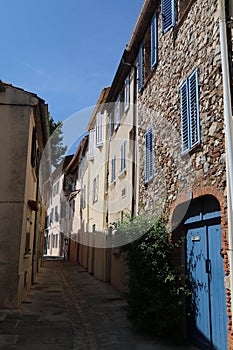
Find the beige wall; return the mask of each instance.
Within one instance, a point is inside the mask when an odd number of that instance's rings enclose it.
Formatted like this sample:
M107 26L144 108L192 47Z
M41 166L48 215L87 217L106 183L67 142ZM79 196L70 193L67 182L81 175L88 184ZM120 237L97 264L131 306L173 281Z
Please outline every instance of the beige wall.
M25 250L26 230L30 231L30 247L32 253L35 217L35 213L31 211L27 203L28 199L36 200L36 180L34 172L31 165L31 151L32 129L34 124L33 109L32 105L39 103L38 99L33 95L22 90L6 85L6 92L0 92L0 101L2 104L0 107L1 123L0 134L1 145L0 150L1 172L0 177L0 274L1 285L0 294L0 307L14 308L18 306L23 296L29 288L31 283L32 261L32 254L25 255ZM30 218L31 225L27 225L27 218Z

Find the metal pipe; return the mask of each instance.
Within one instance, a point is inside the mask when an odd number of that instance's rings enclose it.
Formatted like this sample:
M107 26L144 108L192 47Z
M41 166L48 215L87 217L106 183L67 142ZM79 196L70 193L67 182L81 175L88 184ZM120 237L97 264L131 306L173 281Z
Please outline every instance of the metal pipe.
M233 248L233 237L232 233L233 223L233 209L232 205L233 185L233 129L232 112L231 99L230 76L229 72L228 49L227 40L226 23L225 0L219 0L219 19L220 41L222 64L223 89L224 109L225 134L226 152L226 167L227 187L228 193L227 191L228 225L228 234L229 250L228 254L230 266L230 285L231 293L233 292L233 256L232 252ZM233 295L231 294L231 305L233 300Z

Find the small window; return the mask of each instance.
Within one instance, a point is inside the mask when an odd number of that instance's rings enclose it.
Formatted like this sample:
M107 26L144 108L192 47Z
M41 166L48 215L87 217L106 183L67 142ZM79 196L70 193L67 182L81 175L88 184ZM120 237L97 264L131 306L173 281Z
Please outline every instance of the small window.
M129 108L130 98L130 77L128 76L125 81L124 92L124 109L125 113Z
M144 159L144 170L145 174L144 179L145 183L149 182L153 177L154 175L154 168L153 170L154 162L154 154L153 147L154 149L153 140L153 129L151 126L145 134L145 138Z
M114 156L111 161L111 183L113 183L116 179L116 156Z
M151 24L151 68L155 67L155 64L156 66L158 60L157 56L158 56L157 52L157 48L158 44L157 45L158 39L158 28L157 17L157 13L155 13L152 19Z
M96 145L99 146L103 145L104 137L104 115L100 113L99 112L96 116Z
M200 112L199 99L198 76L198 69L195 69L191 75L184 81L180 88L180 93L181 115L181 124L182 146L182 153L185 153L189 151L194 147L200 143Z
M89 136L89 141L88 152L88 156L89 160L95 159L94 158L94 153L95 137L95 129L91 130L90 129Z
M58 207L57 205L55 208L55 221L59 221Z
M163 33L166 33L169 29L175 25L175 0L162 0L162 29Z
M125 140L121 146L121 158L120 169L120 173L124 172L126 169L126 142Z

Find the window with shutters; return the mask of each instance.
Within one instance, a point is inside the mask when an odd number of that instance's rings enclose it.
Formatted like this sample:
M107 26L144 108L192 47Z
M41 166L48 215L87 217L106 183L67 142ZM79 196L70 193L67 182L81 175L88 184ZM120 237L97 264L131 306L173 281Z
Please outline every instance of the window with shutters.
M99 183L99 175L98 175L94 178L93 183L93 203L97 202L98 200Z
M115 182L116 178L116 156L114 156L111 161L111 183Z
M182 153L186 153L196 146L200 144L200 112L199 99L198 76L198 69L195 69L191 75L184 81L180 88L180 94L181 116L181 125L182 147Z
M155 13L152 19L151 24L151 68L155 67L155 66L157 63L157 51L158 43L157 45L158 39L158 28L157 17L157 13Z
M125 113L129 108L130 100L130 77L128 76L125 81L124 90L124 109Z
M158 21L157 12L155 12L151 20L150 26L148 27L146 32L144 38L143 42L140 47L138 57L138 91L141 93L148 79L150 78L152 70L155 68L158 62Z
M121 153L120 168L120 173L123 173L126 169L126 141L124 141L121 146Z
M88 152L88 156L89 160L95 159L94 158L94 154L95 138L95 129L91 130L90 129L89 135L89 139Z
M114 128L115 130L119 127L120 123L121 107L121 98L120 94L119 94L117 99L115 103L114 116Z
M108 135L109 139L111 139L113 132L113 112L110 112L109 116L108 129Z
M104 115L100 113L99 112L96 116L96 146L98 147L102 145L103 145L104 135Z
M175 0L162 0L162 29L163 33L165 33L176 24L175 15Z
M148 182L153 178L154 174L154 154L153 147L154 149L153 134L153 129L154 128L150 127L145 134L145 138L144 143L145 141L144 152L144 174L145 172L144 180L146 184Z
M86 185L84 185L81 191L81 209L84 209L86 206Z

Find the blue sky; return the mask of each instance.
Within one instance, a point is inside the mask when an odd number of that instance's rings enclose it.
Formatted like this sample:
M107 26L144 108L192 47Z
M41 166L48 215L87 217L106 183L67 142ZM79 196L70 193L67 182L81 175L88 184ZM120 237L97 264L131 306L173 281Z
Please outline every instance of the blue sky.
M0 60L1 74L0 79L29 91L36 93L48 103L50 111L55 120L64 120L75 113L96 104L102 89L111 84L122 54L129 40L144 0L92 0L88 1L74 0L8 0L1 3L1 56Z

